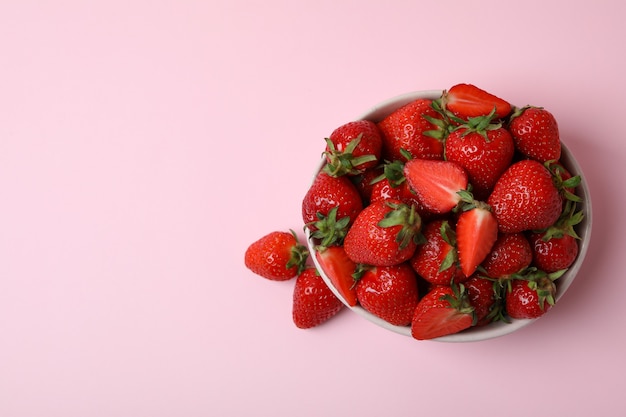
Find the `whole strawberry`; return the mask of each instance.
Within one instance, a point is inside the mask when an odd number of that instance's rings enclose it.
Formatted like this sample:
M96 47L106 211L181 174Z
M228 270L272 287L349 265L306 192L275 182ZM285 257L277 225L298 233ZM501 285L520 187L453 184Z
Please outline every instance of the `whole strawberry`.
M481 265L486 275L495 279L507 279L512 275L520 272L530 266L533 258L533 254L531 246L526 236L522 233L500 233L491 250Z
M518 151L527 157L543 163L552 160L559 160L561 156L561 145L558 124L554 116L548 111L541 107L527 106L516 110L511 116L510 122L508 128L511 133L513 140Z
M505 171L497 182L487 202L491 207L497 219L500 232L507 233L514 233L528 230L543 229L552 225L559 217L563 208L563 202L559 190L555 185L550 171L541 163L534 160L528 159L514 163Z
M506 294L505 303L506 312L512 319L533 319L541 316L551 309L555 302L556 288L554 281L562 275L562 271L557 273L547 274L542 271L538 271L535 275L524 279L512 279L510 289Z
M348 231L344 241L344 248L349 258L356 263L377 266L389 266L399 264L410 259L414 252L421 236L421 220L414 207L410 207L398 200L380 200L372 203L361 211Z
M359 303L363 308L382 319L394 325L403 326L410 324L419 298L416 274L408 263L403 263L398 265L382 267L374 267L366 270L358 282L356 290Z
M437 124L443 117L431 107L432 100L426 99L418 99L407 104L396 110L379 122L378 126L383 135L383 158L390 161L399 160L405 160L402 150L406 151L416 158L433 159L443 159L443 144L442 139L445 133Z
M327 144L325 152L327 163L324 168L325 172L332 176L351 175L356 175L368 169L376 166L381 156L383 142L381 134L376 124L368 120L360 120L347 123L334 130L326 140Z
M480 276L476 274L464 283L467 291L469 302L474 309L476 322L475 326L481 326L503 318L499 300L499 293L494 289L500 287L489 279Z
M345 305L334 295L314 268L308 267L297 277L293 293L292 316L294 323L298 328L307 329L317 326L325 322L337 314Z
M274 231L262 237L250 245L246 250L244 259L246 267L256 274L268 279L278 281L284 281L295 277L301 272L305 265L309 253L305 246L300 244L296 235L292 230L291 233L280 231Z

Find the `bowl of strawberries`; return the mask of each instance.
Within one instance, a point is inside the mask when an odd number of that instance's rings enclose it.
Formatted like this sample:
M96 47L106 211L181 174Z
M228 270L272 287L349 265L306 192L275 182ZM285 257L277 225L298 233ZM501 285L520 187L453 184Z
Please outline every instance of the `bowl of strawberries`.
M471 84L457 84L446 90L418 91L390 98L334 130L325 141L323 157L301 205L309 256L322 280L343 305L379 326L415 339L448 342L472 342L506 335L530 324L552 309L576 278L586 255L591 229L591 198L580 165L560 137L557 122L550 111L534 105L518 106Z

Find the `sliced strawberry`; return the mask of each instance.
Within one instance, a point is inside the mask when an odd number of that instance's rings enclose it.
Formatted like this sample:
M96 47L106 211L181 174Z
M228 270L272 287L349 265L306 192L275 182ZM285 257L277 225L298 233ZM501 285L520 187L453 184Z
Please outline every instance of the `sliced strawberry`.
M354 306L357 304L356 286L357 280L354 275L358 266L348 258L342 246L332 246L315 252L317 260L321 268L330 280L337 291L349 306Z
M466 120L470 117L484 116L487 115L495 109L495 116L498 118L505 118L511 111L511 105L506 101L494 95L471 84L457 84L442 94L442 106L456 117Z
M468 182L468 176L464 169L456 163L450 161L418 159L412 159L405 164L404 169L406 180L426 209L436 213L441 214L449 212L460 202L461 198L458 192L467 188Z
M490 252L498 236L498 225L495 217L486 204L477 201L475 207L461 213L457 221L456 230L457 247L460 265L465 276L469 277L475 272L477 268Z
M413 317L411 329L412 336L416 339L423 340L454 334L471 327L474 321L474 309L469 302L467 294L462 284L459 287L439 286L433 289L420 300L417 306Z

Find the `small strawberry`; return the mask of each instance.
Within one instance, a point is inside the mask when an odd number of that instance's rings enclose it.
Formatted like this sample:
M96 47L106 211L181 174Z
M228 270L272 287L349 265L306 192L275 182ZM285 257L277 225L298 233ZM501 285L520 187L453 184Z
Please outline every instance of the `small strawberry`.
M559 271L554 273L548 274L542 271L536 271L529 277L521 279L513 279L510 284L510 288L505 297L505 307L509 316L514 319L530 319L537 318L541 316L551 309L555 302L556 288L554 281L560 277L564 271Z
M496 218L487 204L472 199L471 195L465 192L468 203L463 208L462 212L457 219L456 230L457 249L461 268L465 276L469 277L473 274L489 253L498 235L498 226Z
M250 245L245 252L244 260L246 267L256 274L268 279L278 281L284 281L295 277L304 269L309 253L305 246L300 244L296 235L292 230L291 233L280 231L274 231L262 237Z
M471 117L483 116L487 115L495 109L495 116L498 118L505 118L511 111L511 105L506 101L490 93L471 84L458 84L443 92L441 99L441 105L444 109L460 119L466 120Z
M500 176L510 166L515 150L513 141L509 132L499 123L492 123L493 112L486 116L472 117L464 124L459 126L450 133L445 142L445 159L457 163L466 170L469 180L472 185L472 193L479 199L486 199Z
M304 223L313 231L315 230L315 222L319 220L320 216L327 217L332 209L337 207L336 219L341 219L346 216L350 218L349 224L351 224L363 207L363 203L360 195L355 185L345 176L337 177L333 177L323 172L319 172L311 186L306 193L302 203L302 215Z
M311 328L319 325L325 322L334 316L343 309L344 305L332 292L314 268L309 267L302 271L296 279L293 295L292 312L292 317L295 324L298 328L305 329Z
M355 175L360 173L369 168L375 167L380 159L382 150L382 136L376 124L368 120L360 120L347 123L334 130L326 141L327 142L325 153L327 163L324 168L325 172L332 176Z
M519 161L511 165L500 177L487 201L491 207L497 219L500 231L504 233L514 233L527 230L544 229L552 225L559 217L562 211L563 202L558 189L554 183L550 171L541 163L534 160L529 159Z
M469 303L474 307L476 319L476 326L482 326L494 321L503 319L503 312L500 303L499 294L494 288L501 288L491 280L475 274L468 280L464 283L468 294Z
M421 217L416 213L414 205L410 207L397 200L384 200L371 203L359 214L350 228L344 240L344 248L350 259L356 263L377 266L389 266L398 264L410 259L414 252L421 236Z
M447 220L438 219L425 224L422 231L425 242L419 246L410 261L411 267L426 281L434 285L449 285L453 280L457 283L463 282L467 279L460 268L458 261L458 256L456 248L456 235L454 231Z
M550 112L540 107L526 106L515 110L511 116L508 128L511 133L513 140L518 151L525 156L543 163L552 160L559 160L561 155L561 145L558 126L556 119Z
M409 264L404 263L392 266L376 267L367 269L363 274L357 285L357 296L359 303L363 308L382 319L394 325L405 326L410 324L419 298L417 281L415 273Z
M491 250L481 265L486 275L495 279L506 279L515 274L519 273L530 266L533 256L532 248L528 240L523 233L500 233Z
M411 331L413 338L420 340L431 339L457 333L470 327L474 322L474 309L470 303L463 284L451 286L436 286L422 298L418 303L412 320Z
M468 178L467 174L463 168L455 162L439 160L412 159L404 165L404 174L409 185L425 208L434 213L441 214L450 212L462 200L457 191L465 190L468 185Z
M416 158L433 159L443 159L443 146L442 139L445 133L437 124L443 117L431 107L432 100L426 99L419 99L405 105L394 111L377 124L383 136L383 158L390 161L406 159L401 150L407 151Z
M358 301L356 294L356 285L358 280L357 269L357 265L349 259L343 247L341 246L332 246L315 251L315 257L321 269L331 282L333 286L348 306L356 306Z

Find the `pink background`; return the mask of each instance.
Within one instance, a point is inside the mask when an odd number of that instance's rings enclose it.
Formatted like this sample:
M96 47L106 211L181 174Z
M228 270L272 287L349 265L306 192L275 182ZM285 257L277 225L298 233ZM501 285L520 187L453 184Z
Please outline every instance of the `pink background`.
M5 417L312 416L492 415L622 416L625 333L624 220L619 208L626 205L622 166L626 157L623 132L625 8L622 1L336 1L68 1L1 1L0 7L0 415ZM278 284L255 276L243 266L243 253L249 244L271 230L301 229L300 205L322 152L324 136L381 100L409 91L447 88L458 82L472 82L517 104L543 105L559 119L562 137L579 160L591 189L595 213L592 242L583 271L557 306L543 319L510 336L469 345L420 342L384 330L347 311L311 331L297 329L290 318L293 281Z

